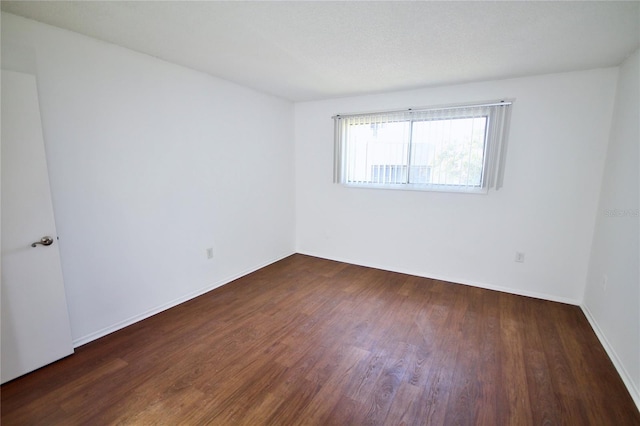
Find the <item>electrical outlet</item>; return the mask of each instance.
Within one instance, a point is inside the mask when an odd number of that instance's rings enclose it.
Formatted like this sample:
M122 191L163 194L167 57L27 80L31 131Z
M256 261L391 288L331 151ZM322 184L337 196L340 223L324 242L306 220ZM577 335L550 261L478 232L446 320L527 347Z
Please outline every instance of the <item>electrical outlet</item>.
M521 252L516 252L515 255L515 262L522 263L524 263L525 259L525 253Z
M608 277L605 273L602 278L602 286L604 291L606 291L608 286Z
M212 259L213 257L213 248L208 248L207 247L206 252L207 259Z

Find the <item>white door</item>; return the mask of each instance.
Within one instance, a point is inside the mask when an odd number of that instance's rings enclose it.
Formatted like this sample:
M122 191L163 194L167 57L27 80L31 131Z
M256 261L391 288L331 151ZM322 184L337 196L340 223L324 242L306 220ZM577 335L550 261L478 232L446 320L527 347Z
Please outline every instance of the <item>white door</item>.
M2 265L1 298L1 357L0 361L1 383L6 382L73 353L72 341L60 261L44 147L36 82L34 75L2 70L1 75L1 238ZM32 243L41 241L42 237L51 237L52 244L37 244L32 248Z

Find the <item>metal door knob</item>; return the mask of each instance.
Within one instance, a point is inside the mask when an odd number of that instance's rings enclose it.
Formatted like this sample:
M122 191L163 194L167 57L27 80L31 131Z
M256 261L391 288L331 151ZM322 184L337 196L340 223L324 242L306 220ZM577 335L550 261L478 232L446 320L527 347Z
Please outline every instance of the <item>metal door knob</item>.
M37 247L35 246L39 244L41 245L48 246L52 244L53 243L53 239L52 238L48 236L43 236L40 241L32 243L31 246L32 247Z

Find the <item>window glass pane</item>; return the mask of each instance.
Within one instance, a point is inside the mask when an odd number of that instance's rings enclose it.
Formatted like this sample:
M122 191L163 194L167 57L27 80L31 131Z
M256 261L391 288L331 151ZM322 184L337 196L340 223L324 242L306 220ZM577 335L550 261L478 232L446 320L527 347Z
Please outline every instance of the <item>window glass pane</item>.
M480 117L445 119L413 122L413 126L409 182L436 185L444 185L481 186L484 160L484 153L487 116Z
M347 156L347 181L354 183L358 182L375 183L407 183L407 172L409 152L410 121L358 124L351 124L348 129Z

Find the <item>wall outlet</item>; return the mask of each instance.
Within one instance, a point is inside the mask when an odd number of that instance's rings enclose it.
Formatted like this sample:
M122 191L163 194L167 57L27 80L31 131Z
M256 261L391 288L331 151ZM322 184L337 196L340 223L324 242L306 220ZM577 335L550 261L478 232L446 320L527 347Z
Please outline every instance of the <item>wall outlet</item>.
M608 287L608 277L605 273L602 278L602 286L604 291L606 291Z
M525 253L521 252L516 252L515 255L515 262L522 263L524 263L525 259Z
M207 247L206 252L207 259L212 259L213 257L213 248L208 248Z

